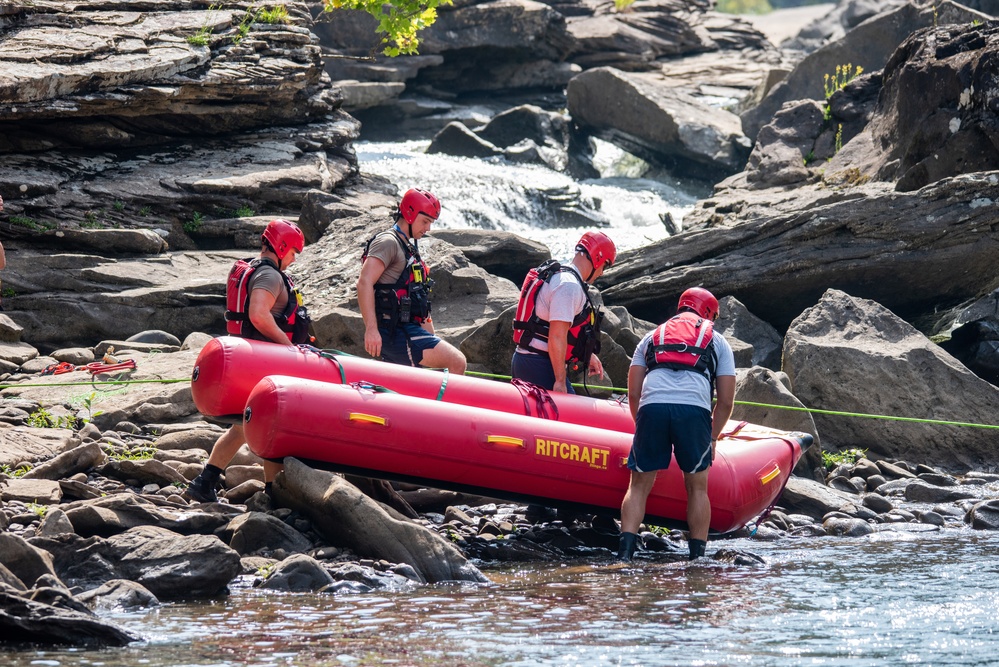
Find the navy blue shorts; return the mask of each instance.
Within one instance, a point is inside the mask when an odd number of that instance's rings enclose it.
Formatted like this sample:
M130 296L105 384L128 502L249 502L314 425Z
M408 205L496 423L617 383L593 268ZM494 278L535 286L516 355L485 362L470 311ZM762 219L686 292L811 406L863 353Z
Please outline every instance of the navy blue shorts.
M399 324L394 330L379 327L382 340L382 359L388 362L411 366L419 366L423 359L424 350L432 349L440 343L441 339L414 323Z
M703 471L711 465L711 435L712 417L710 411L701 407L682 404L669 404L653 403L639 408L633 444L628 460L628 469L639 472L648 472L668 468L673 454L682 472L691 473Z
M551 391L555 382L554 371L548 354L520 353L515 351L511 360L512 377L525 381ZM567 377L567 393L573 394L575 393Z

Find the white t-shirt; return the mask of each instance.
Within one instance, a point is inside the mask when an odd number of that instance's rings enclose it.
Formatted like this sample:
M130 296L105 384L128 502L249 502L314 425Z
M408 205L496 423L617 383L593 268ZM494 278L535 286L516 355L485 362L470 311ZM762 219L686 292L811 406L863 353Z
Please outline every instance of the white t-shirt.
M640 399L639 407L653 403L684 404L702 407L710 411L712 407L710 382L708 376L704 373L670 369L661 367L649 372L645 378ZM711 345L716 356L716 376L736 376L734 356L729 343L719 332L714 331ZM654 330L644 336L636 348L630 365L647 368L645 357Z
M535 310L537 317L548 322L558 321L571 323L583 310L587 301L582 279L575 267L570 264L562 266L572 272L564 271L557 271L549 281L542 285L538 293ZM548 342L535 337L530 343L531 348L537 351L548 352ZM521 353L528 353L518 346L517 351Z

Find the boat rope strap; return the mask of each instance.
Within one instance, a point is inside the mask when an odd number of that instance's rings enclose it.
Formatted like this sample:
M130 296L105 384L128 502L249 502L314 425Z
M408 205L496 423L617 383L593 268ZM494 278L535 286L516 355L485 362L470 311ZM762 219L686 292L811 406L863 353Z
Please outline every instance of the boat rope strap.
M395 394L400 393L383 386L375 384L371 382L362 380L362 381L351 382L348 386L357 389L363 389L375 392L376 393L393 393Z
M443 369L443 376L438 394L436 400L438 401L442 401L448 383L449 373L449 369Z
M339 351L333 350L329 351L320 349L307 344L299 344L297 347L305 352L312 353L329 360L335 364L340 375L340 384L347 384L344 369L342 365L336 357Z
M510 380L510 384L518 389L523 399L524 403L525 415L530 416L532 415L528 398L534 399L537 411L537 417L558 421L559 417L558 407L548 391L543 388L523 380L514 378Z

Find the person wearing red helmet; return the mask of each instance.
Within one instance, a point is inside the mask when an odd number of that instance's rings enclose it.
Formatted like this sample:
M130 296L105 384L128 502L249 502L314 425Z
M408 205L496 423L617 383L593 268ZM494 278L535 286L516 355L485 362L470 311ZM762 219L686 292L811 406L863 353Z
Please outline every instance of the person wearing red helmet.
M467 360L457 348L436 336L431 314L430 295L433 281L429 278L429 268L420 257L418 243L428 232L441 213L441 203L431 192L411 188L402 196L392 228L378 234L369 240L362 256L362 268L356 285L359 307L365 327L364 348L373 357L405 365L447 369L452 373L464 374Z
M227 310L225 315L229 334L286 345L307 342L308 316L291 281L285 273L304 249L305 239L301 229L294 223L280 218L269 222L261 236L261 250L259 256L251 261L241 260L234 265L227 288ZM186 493L189 498L198 502L213 502L217 500L216 490L222 473L245 441L243 426L239 423L233 425L217 439L203 470L189 485ZM279 463L264 461L265 486L269 484L283 467ZM239 297L230 305L233 290L238 290Z
M583 234L576 246L573 260L566 267L550 261L531 271L524 282L514 321L514 340L517 345L511 361L512 376L552 391L563 393L575 393L567 379L567 368L581 362L590 375L603 376L603 366L598 356L599 314L589 299L588 289L616 259L616 246L604 232L588 231Z
M643 337L634 353L628 376L629 405L637 426L628 460L631 477L621 510L620 560L630 560L638 546L638 531L645 514L646 500L653 487L658 470L666 469L674 456L683 474L687 495L688 546L691 560L704 556L711 514L707 491L709 468L714 458L716 442L732 413L735 391L735 361L730 345L722 335L714 331L713 323L719 314L718 300L707 289L697 287L686 290L680 297L676 315ZM712 409L712 393L718 397Z

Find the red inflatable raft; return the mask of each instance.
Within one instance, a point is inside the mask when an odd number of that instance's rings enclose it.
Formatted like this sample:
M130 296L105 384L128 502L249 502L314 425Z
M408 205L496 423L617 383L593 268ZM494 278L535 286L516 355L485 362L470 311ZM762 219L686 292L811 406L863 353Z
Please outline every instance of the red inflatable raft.
M347 355L332 355L307 346L295 347L226 336L213 339L200 352L192 376L192 392L195 405L206 416L234 421L240 419L249 393L262 378L271 375L283 375L332 383L347 384L363 381L415 397L600 427L612 430L634 432L634 423L627 405L614 400L601 400L575 395L549 394L530 385L519 385L404 366Z
M353 386L285 376L269 376L258 382L245 403L244 424L249 447L258 455L272 460L292 456L318 467L522 501L571 506L605 513L618 511L631 474L625 466L633 436L624 430L545 419L389 392L361 383ZM811 436L772 430L733 421L720 442L708 482L712 509L710 529L723 533L737 530L767 509L776 499ZM650 522L671 525L686 521L686 496L681 473L675 464L661 473L647 503L647 515ZM393 375L410 369L391 366ZM494 393L503 387L493 383Z

